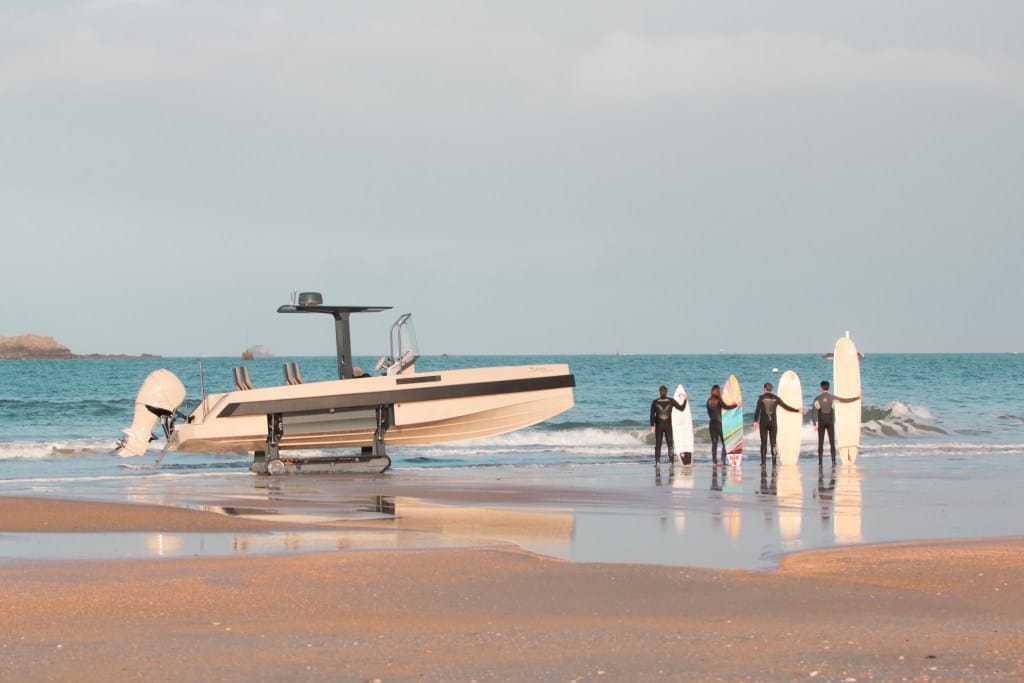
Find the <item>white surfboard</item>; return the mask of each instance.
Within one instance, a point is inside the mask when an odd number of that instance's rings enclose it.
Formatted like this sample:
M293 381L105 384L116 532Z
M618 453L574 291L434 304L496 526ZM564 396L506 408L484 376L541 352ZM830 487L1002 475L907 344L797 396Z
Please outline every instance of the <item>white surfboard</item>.
M778 406L776 410L777 430L777 442L779 458L782 465L795 465L798 461L802 437L803 417L802 413L795 413ZM793 370L788 370L780 377L777 393L780 399L788 405L795 408L802 408L803 400L801 383L797 374Z
M833 376L832 393L838 397L847 398L861 395L861 381L859 357L856 347L847 332L845 337L840 338L835 345L833 357ZM858 400L850 403L834 402L837 449L841 462L854 463L858 455L861 435L861 419L862 401Z
M673 410L671 419L672 424L674 444L679 460L679 464L683 465L692 463L692 455L694 451L694 434L692 414L690 403L688 401L684 411ZM678 384L673 397L680 405L688 397L683 384Z

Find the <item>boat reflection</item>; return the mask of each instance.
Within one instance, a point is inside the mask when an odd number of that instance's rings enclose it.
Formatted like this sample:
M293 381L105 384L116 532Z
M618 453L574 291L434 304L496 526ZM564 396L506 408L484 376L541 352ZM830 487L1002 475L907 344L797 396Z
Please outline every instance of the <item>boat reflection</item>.
M404 531L429 532L448 540L474 544L499 542L544 549L565 556L571 545L575 527L575 515L562 509L533 508L526 510L513 507L500 507L473 505L452 505L430 502L421 499L401 497L395 500L395 515L394 519L374 521L374 528L392 528Z

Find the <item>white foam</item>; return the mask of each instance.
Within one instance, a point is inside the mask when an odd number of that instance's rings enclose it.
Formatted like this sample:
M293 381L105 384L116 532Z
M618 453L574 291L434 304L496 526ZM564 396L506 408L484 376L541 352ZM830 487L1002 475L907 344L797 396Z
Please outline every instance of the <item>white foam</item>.
M909 404L897 401L888 406L891 415L895 417L902 417L912 419L935 420L935 417L929 409L925 406Z
M65 440L46 440L42 441L22 440L0 442L0 460L23 459L44 459L58 457L92 456L108 454L114 451L115 444L112 439L69 439Z
M607 429L586 427L577 429L555 430L526 430L465 442L467 446L520 448L526 446L571 447L634 447L643 443L647 430L629 429Z

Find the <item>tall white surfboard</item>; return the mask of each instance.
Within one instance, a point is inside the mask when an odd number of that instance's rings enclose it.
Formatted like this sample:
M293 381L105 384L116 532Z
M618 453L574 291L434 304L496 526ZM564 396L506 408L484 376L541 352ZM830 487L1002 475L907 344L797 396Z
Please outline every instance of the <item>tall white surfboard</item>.
M832 393L838 397L847 398L861 395L861 378L858 351L847 331L845 336L840 338L835 344L833 358L833 378ZM836 401L834 405L836 437L840 461L847 463L854 463L858 455L861 435L861 422L862 400L845 403Z
M803 414L791 412L779 406L776 410L777 438L778 454L782 465L794 465L798 461L802 437ZM780 399L788 405L795 408L802 408L803 402L802 387L798 376L793 370L788 370L780 377L777 393Z
M680 464L691 464L694 450L694 434L692 414L690 403L688 401L684 411L673 410L671 418L675 450L680 460ZM681 405L687 398L686 390L682 384L678 384L672 397Z

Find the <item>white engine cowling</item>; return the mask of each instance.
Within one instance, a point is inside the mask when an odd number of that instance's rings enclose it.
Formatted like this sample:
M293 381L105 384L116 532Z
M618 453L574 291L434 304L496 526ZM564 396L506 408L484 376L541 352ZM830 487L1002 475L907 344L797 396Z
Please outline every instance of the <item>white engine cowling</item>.
M136 398L132 425L123 431L125 436L117 453L123 457L143 455L146 451L154 428L161 416L171 414L185 401L186 389L177 376L165 369L158 369L149 374L141 386Z

